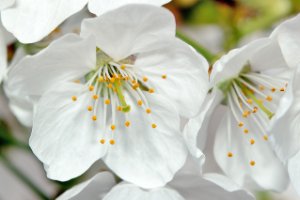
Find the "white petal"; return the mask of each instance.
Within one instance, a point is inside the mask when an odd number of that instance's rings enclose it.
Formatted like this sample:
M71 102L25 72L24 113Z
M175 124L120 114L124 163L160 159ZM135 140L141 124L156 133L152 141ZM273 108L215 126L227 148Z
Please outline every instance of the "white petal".
M81 35L86 36L93 34L96 38L97 46L117 61L125 58L131 55L139 53L143 51L150 50L148 46L153 43L162 38L175 38L175 21L173 15L168 11L166 9L147 5L128 5L130 6L125 6L112 11L105 14L100 17L86 20L83 21Z
M30 140L30 146L35 154L47 167L47 174L49 178L62 181L65 181L80 175L88 169L92 164L106 153L106 148L99 143L99 124L92 120L92 113L88 112L87 108L91 103L92 100L91 95L87 88L80 84L70 83L55 85L57 86L52 90L50 90L43 95L37 105L34 113L33 128ZM72 100L72 96L77 96L77 101L73 102ZM100 107L100 103L99 102L99 110L104 109Z
M282 50L282 52L285 57L287 63L288 63L290 67L294 67L298 65L300 63L300 59L297 52L299 52L300 50L300 39L299 35L300 29L299 25L300 21L300 15L297 15L297 16L286 21L279 25L273 32L271 37L273 37L277 39Z
M140 188L134 185L130 184L120 184L115 187L107 194L103 200L121 200L125 199L132 200L142 200L140 199L147 200L184 200L184 198L176 191L172 189L164 187L165 188L159 188L147 191Z
M202 200L254 200L255 198L248 192L239 188L233 183L229 180L224 177L207 175L207 180L199 176L196 176L192 174L181 174L174 179L170 184L171 187L176 189L186 200L199 200L199 198ZM217 182L218 184L214 183Z
M1 14L3 24L8 31L12 32L19 41L23 43L31 43L36 42L40 40L47 35L53 30L68 17L82 9L86 4L88 0L73 0L69 1L59 0L39 0L37 3L36 0L17 0L14 6L10 8L4 10Z
M298 152L295 156L290 159L288 163L288 171L290 176L291 182L294 187L300 196L300 152Z
M237 123L232 115L227 113L221 122L217 131L214 146L214 154L217 162L224 172L237 183L243 186L253 187L253 184L257 184L261 188L281 191L287 187L288 181L288 177L285 169L283 165L275 155L268 141L263 140L263 134L254 131L247 134L243 134L243 129L237 126ZM233 153L233 157L229 158L227 155L228 151ZM259 130L258 128L249 126L249 130ZM255 140L255 144L251 145L250 142L251 138ZM255 161L255 166L251 166L250 164L251 160Z
M105 194L109 192L109 191L116 183L113 175L109 172L101 172L96 175L87 181L84 182L79 184L68 190L56 199L59 200L80 200L84 199L89 200L96 200L96 199L100 200L101 196L105 196Z
M213 66L213 70L211 76L212 81L212 85L215 86L216 84L229 79L237 76L243 68L245 66L250 63L252 71L263 71L267 70L271 68L284 68L288 67L285 61L278 44L275 40L267 38L263 38L254 41L245 46L241 48L232 50L228 54L224 56Z
M299 68L294 72L294 76L291 82L290 80L286 93L282 97L275 116L272 119L272 125L271 123L272 128L270 132L272 134L272 138L275 146L275 150L281 160L285 162L288 159L294 155L299 151L300 147L300 136L299 132L300 128L300 68Z
M95 64L96 56L94 42L93 38L89 38L83 39L74 34L68 34L57 40L39 53L33 56L27 56L14 66L11 66L8 76L7 87L10 90L16 90L20 91L20 94L29 95L40 95L55 84L62 81L68 81L77 79L83 77Z
M124 124L125 121L123 113L118 113L117 117L118 121L114 135L116 144L110 148L108 153L104 160L107 165L119 176L125 180L145 188L161 187L171 180L176 172L184 165L187 154L187 150L179 130L180 123L178 114L174 105L165 98L160 95L152 94L144 94L152 111L152 114L147 114L143 108L135 106L136 102L132 100L131 101L129 96L125 97L131 106L131 110L128 114L128 119L131 123L130 127L125 127ZM152 123L157 124L156 129L152 128Z
M90 0L88 6L89 10L93 13L99 16L100 15L108 11L110 11L118 8L125 5L130 4L144 4L155 5L160 6L167 3L171 1L172 0L116 0L109 1L103 0Z
M150 79L146 82L160 94L165 96L175 103L179 111L180 115L189 118L195 116L199 111L207 93L209 88L208 77L208 64L206 60L192 49L185 43L178 39L167 41L159 39L158 43L164 43L165 46L155 50L142 53L138 55L135 65L140 69L142 74ZM162 79L162 75L166 75L166 79Z
M196 117L191 119L186 125L184 129L184 138L186 142L190 152L195 158L200 158L200 163L202 163L201 158L203 154L202 151L204 150L206 142L207 142L207 136L208 130L207 130L211 117L211 116L214 111L216 106L220 103L223 98L223 94L218 90L213 90L212 93L208 94L202 106L201 111Z
M0 11L7 8L11 6L15 3L15 0L1 0L0 5Z
M6 73L7 61L7 54L6 43L4 42L5 40L2 30L0 28L0 82L1 84L2 80L4 77Z

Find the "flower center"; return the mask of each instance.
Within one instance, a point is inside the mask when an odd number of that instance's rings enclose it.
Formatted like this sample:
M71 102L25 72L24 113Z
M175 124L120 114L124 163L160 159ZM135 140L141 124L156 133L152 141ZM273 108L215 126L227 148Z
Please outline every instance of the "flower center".
M128 104L124 95L124 92L129 93L136 103L136 106L141 107L149 116L151 121L153 121L150 114L152 113L151 109L143 92L153 93L156 91L148 85L148 79L144 74L143 76L135 65L136 56L130 56L127 58L120 61L116 62L111 58L99 49L97 49L97 60L95 69L87 74L82 81L78 81L79 83L84 82L91 94L92 104L87 107L87 111L92 112L91 119L94 121L103 120L103 125L110 124L110 134L104 134L104 136L99 142L104 145L108 139L111 145L115 145L114 132L117 128L116 126L117 122L116 112L122 112L125 116L124 127L130 127L131 122L128 118L127 112L129 114L132 105ZM103 109L101 119L97 116L97 108L101 102L105 105ZM149 125L154 129L158 126L154 122ZM77 96L72 96L72 101L77 102ZM162 75L162 79L166 79L166 75ZM107 113L107 109L111 110L111 114ZM111 115L110 119L107 115Z
M229 119L232 115L236 122L237 129L246 135L249 145L253 146L257 141L254 139L260 138L264 141L268 141L269 134L267 132L270 120L275 114L281 97L285 91L287 86L287 80L258 72L251 71L251 67L247 64L243 69L238 76L229 80L225 81L217 86L225 93L225 103L229 108L231 112ZM230 140L229 143L229 150L227 155L230 159L234 154L230 149ZM249 160L249 165L254 166L256 162L253 160ZM228 141L231 138L230 131L228 131Z

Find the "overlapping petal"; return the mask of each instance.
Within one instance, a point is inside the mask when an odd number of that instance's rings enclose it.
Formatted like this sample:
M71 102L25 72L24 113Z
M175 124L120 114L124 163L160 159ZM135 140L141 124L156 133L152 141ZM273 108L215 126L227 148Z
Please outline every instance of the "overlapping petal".
M135 66L149 79L147 83L159 93L168 98L175 103L181 115L188 118L195 116L200 111L200 107L203 102L208 90L208 64L204 57L198 54L185 43L178 39L172 40L168 41L164 40L158 40L153 46L158 43L165 44L165 46L159 48L151 51L147 51L139 54L136 61ZM164 78L161 76L167 76Z
M55 41L47 48L43 50L39 53L33 56L27 56L11 68L8 74L8 80L6 84L7 90L18 90L21 95L40 95L48 89L49 89L58 82L75 80L83 76L95 66L96 60L94 40L92 37L86 38L81 38L74 34L68 34Z
M104 13L118 8L127 4L142 4L157 5L159 6L167 3L171 1L172 0L120 0L114 1L96 0L89 0L89 2L88 7L91 12L99 16L100 15Z
M87 200L91 199L95 200L97 199L101 200L103 196L107 194L112 187L116 184L114 177L111 173L107 172L103 172L96 175L90 179L72 188L57 198L57 200L78 200L87 199Z
M154 6L144 5L128 5L107 13L98 18L91 19L83 21L81 35L83 36L87 36L91 34L96 37L96 43L99 48L106 53L116 61L126 58L131 55L151 50L149 46L157 48L160 47L151 45L161 38L175 38L175 22L174 18L170 12L163 8L158 8Z
M84 172L97 160L105 155L106 151L106 146L101 145L99 141L101 137L98 132L100 124L93 121L90 113L88 113L87 108L92 100L91 95L86 87L80 84L70 83L57 84L53 89L48 90L41 98L36 108L34 115L34 122L32 132L30 139L30 146L35 154L47 167L47 176L52 179L63 181L65 181L80 175ZM73 95L77 97L77 102L72 100Z
M82 9L86 4L89 0L74 0L70 1L58 0L38 0L40 1L32 0L16 0L15 4L11 7L6 9L1 12L2 21L7 30L11 32L23 43L32 43L40 40L47 35L53 30L68 17Z
M179 131L179 116L176 107L168 100L161 95L151 94L144 94L151 109L151 114L147 114L141 107L136 106L136 102L127 95L126 98L131 106L131 110L128 114L128 119L131 123L130 127L125 127L124 124L125 121L123 113L117 114L117 119L116 130L114 131L115 145L109 148L108 153L104 158L105 163L119 176L126 181L133 183L145 188L150 188L162 186L171 180L176 172L184 165L187 155L187 151L181 135ZM156 129L151 127L153 123L157 125Z

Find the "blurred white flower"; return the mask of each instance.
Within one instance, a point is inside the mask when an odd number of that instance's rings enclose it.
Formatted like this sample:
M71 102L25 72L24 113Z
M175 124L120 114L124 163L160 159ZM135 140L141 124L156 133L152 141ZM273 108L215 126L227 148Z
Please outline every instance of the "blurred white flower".
M87 4L90 11L98 16L106 12L128 4L134 3L158 5L163 5L171 0L115 0L111 1L105 0L72 0L68 1L56 0L1 0L0 6L2 21L6 29L14 34L19 41L23 43L32 43L40 40L47 35L66 19L77 12L79 12Z
M297 32L299 26L295 27L299 22L298 17L280 25L269 38L258 39L241 48L232 50L215 63L211 76L212 91L207 98L201 113L194 119L189 122L185 130L185 137L188 142L190 150L194 156L199 157L199 149L204 149L207 138L208 127L218 127L215 133L214 156L219 166L226 174L240 185L257 189L261 188L281 191L285 189L289 180L286 169L283 163L283 159L295 154L299 148L299 139L297 118L295 117L298 107L297 98L291 97L288 86L293 83L293 74L300 60L298 55L299 49L299 31ZM212 110L217 107L224 107L223 111L218 114L224 116L218 125L215 118L210 118L218 109ZM294 111L292 115L288 117L282 114L289 108ZM191 139L199 137L198 143ZM275 128L271 129L275 124Z
M47 48L34 56L28 56L12 67L8 74L8 79L6 83L6 90L17 92L20 98L30 97L32 101L39 100L35 108L33 128L30 144L34 152L44 164L50 178L64 181L75 177L83 173L97 160L102 158L113 171L125 180L147 188L161 186L172 179L175 172L182 167L185 161L187 152L180 131L180 116L188 118L195 116L199 110L208 88L208 63L189 46L175 37L175 21L171 13L162 8L147 5L133 5L120 8L106 14L99 18L90 19L83 22L80 36L68 34L54 42Z

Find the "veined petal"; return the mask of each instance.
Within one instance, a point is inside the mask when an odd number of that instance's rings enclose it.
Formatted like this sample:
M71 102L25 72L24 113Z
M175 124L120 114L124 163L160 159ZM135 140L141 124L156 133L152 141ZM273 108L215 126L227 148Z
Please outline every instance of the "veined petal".
M65 181L80 175L88 169L94 162L102 157L106 152L106 146L101 145L99 142L101 136L98 131L101 124L94 122L88 112L87 108L92 100L91 95L86 87L85 87L80 84L70 83L58 84L58 85L44 94L37 105L34 114L34 122L32 132L30 139L30 146L35 154L47 167L47 174L49 178L62 181ZM72 101L73 96L76 96L76 101ZM104 109L100 107L99 110Z
M240 199L247 200L254 200L255 198L248 192L242 189L237 187L234 183L225 177L221 178L216 176L207 175L207 180L200 176L196 176L193 174L182 174L177 176L170 184L171 187L175 189L187 200L198 200L200 196L202 200L242 200ZM214 183L217 182L218 184Z
M212 86L214 86L218 83L238 76L242 69L248 64L250 64L252 71L263 71L268 70L272 68L277 68L279 69L288 67L279 47L278 41L268 38L263 38L254 41L245 46L241 48L232 50L228 54L224 56L218 61L216 63L213 67L211 75L212 82Z
M39 53L33 56L27 56L15 65L11 67L8 74L7 89L10 90L18 90L22 94L26 96L29 95L40 95L58 82L67 81L72 81L82 77L93 68L96 62L96 48L94 45L94 40L92 37L83 39L74 34L68 34L55 41Z
M292 184L300 196L300 193L300 161L300 152L299 152L289 160L288 165L288 170L291 181Z
M200 112L196 117L189 120L184 129L184 138L186 142L190 152L194 157L199 159L200 157L200 164L202 163L201 159L203 154L202 151L204 150L206 142L207 142L208 126L211 119L211 116L214 111L216 106L222 101L223 97L222 93L218 90L213 90L212 93L208 94L202 106L202 108Z
M119 176L125 180L145 188L151 188L163 186L172 179L175 173L184 165L187 154L187 150L182 138L179 127L180 123L178 114L175 106L163 96L155 94L144 94L151 109L151 114L149 114L141 107L137 107L135 102L131 100L129 95L125 97L130 102L131 108L127 118L131 123L130 127L125 127L124 113L118 113L117 117L118 121L116 125L116 130L114 130L115 145L108 149L108 154L104 158L105 163Z
M11 6L15 3L15 0L1 0L0 5L0 11L7 8Z
M89 0L73 0L69 1L59 0L41 0L37 2L34 0L16 0L14 6L6 9L1 12L2 21L7 30L11 32L23 43L32 43L40 40L47 35L53 30L68 17L82 9L86 4Z
M118 8L125 5L130 4L147 4L160 6L167 3L171 1L172 0L127 0L109 1L90 0L89 1L88 7L91 12L99 16L100 15L108 11L110 11Z
M90 179L70 189L57 198L57 200L80 200L84 199L91 200L101 199L101 197L105 196L109 191L116 183L113 175L109 172L101 172L96 175Z
M141 75L145 75L149 78L148 83L160 94L168 98L175 103L179 111L180 115L188 118L193 117L198 113L204 100L209 88L208 77L208 64L204 57L195 52L190 46L178 39L172 39L168 41L159 40L155 43L164 43L165 46L153 50L138 54L135 65L141 70Z
M297 15L297 16L285 21L276 28L273 32L271 36L272 37L276 39L277 39L282 51L282 53L285 57L286 61L290 67L295 67L300 63L300 59L297 52L299 52L300 50L300 39L299 35L300 29L299 25L300 21L300 15Z
M300 147L300 136L299 132L300 126L300 69L299 67L295 70L293 78L289 84L286 93L282 97L279 105L276 114L272 120L271 128L272 127L271 131L272 141L275 147L275 150L281 160L285 162L299 151Z
M142 200L140 199L147 200L184 200L184 198L176 191L170 188L162 187L164 188L158 188L151 190L147 191L142 189L132 184L123 183L125 184L120 184L115 187L107 194L103 200L119 200L123 199L138 200Z
M257 127L253 127L249 126L249 129L254 131L247 134L243 133L244 129L240 129L237 127L237 123L232 115L228 110L220 124L216 134L214 149L214 154L217 162L224 172L237 183L244 186L249 184L252 185L256 183L260 188L282 191L288 186L288 177L285 169L283 165L273 152L270 144L264 140L264 137ZM228 152L232 152L232 156L228 156ZM250 141L254 141L253 145Z
M100 17L86 20L83 21L81 35L83 36L87 36L91 34L95 36L97 46L116 61L123 59L135 54L150 50L148 46L161 38L175 38L175 21L173 15L168 11L166 9L148 5L128 5L109 12Z

